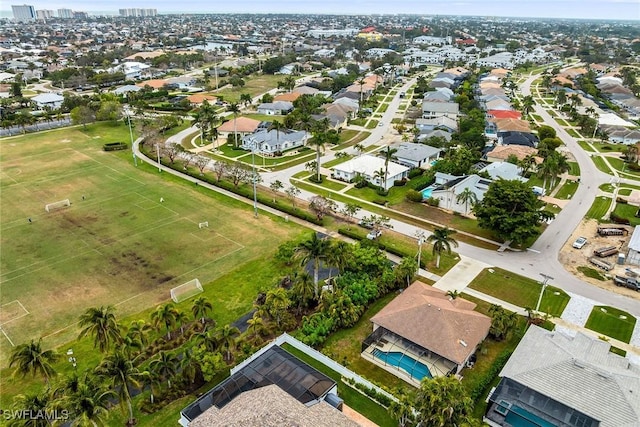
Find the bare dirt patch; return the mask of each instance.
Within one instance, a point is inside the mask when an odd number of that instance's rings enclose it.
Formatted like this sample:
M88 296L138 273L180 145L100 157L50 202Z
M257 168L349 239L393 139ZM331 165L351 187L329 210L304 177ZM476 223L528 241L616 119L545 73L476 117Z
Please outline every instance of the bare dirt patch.
M632 230L632 227L627 227L631 233L625 236L614 236L604 237L597 234L598 221L594 220L583 220L562 248L559 256L559 260L569 272L584 281L604 289L638 299L640 299L640 293L627 288L615 286L610 278L616 275L625 275L625 268L632 268L637 266L623 265L616 264L617 260L617 255L600 259L614 265L614 268L608 272L599 269L588 261L595 249L611 246L617 246L620 252L626 254L628 249L628 245ZM578 271L578 267L588 267L599 271L601 275L607 279L604 281L585 276L582 272ZM587 244L581 249L576 249L572 247L573 241L582 236L588 239Z

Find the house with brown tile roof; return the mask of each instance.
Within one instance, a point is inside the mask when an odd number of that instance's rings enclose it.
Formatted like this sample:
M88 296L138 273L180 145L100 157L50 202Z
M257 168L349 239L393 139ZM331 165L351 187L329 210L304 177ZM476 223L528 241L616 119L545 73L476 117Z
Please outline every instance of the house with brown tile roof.
M227 121L218 127L218 131L221 137L225 137L232 133L237 132L240 136L250 134L256 131L261 122L261 121L245 117L237 117L239 118Z
M136 85L142 87L149 86L153 88L154 89L162 89L167 83L168 85L168 81L164 79L150 79L152 80L141 81L143 82L136 83Z
M370 360L404 379L409 376L412 383L418 382L425 376L442 376L460 372L488 334L491 322L490 318L474 310L476 304L461 298L452 298L443 291L420 282L416 281L393 300L372 318L373 332L364 342L362 356ZM427 373L423 372L417 377L407 369L406 361L412 364L421 364L429 369ZM395 366L389 361L395 359L399 352L406 363Z
M530 125L528 121L519 119L509 118L504 118L500 119L491 119L490 122L494 123L496 128L498 132L508 131L531 132Z
M537 150L531 147L518 145L507 145L503 146L497 146L491 151L486 154L486 160L490 162L506 161L511 155L515 156L518 160L522 160L528 156L531 155L535 156L537 154ZM542 162L542 158L536 156L536 161L538 164Z
M302 93L296 92L290 92L286 93L280 94L274 97L274 102L277 101L283 101L292 102L292 103L302 95Z
M217 100L216 96L198 93L197 94L193 94L187 97L190 103L194 105L198 105L202 104L205 100L209 102L209 103L213 103Z

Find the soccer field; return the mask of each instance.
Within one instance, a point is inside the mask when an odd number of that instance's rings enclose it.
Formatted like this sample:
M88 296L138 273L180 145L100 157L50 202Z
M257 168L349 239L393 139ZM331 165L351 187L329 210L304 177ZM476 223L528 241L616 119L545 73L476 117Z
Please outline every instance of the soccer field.
M3 366L12 343L16 345L33 338L44 337L46 346L58 345L73 340L77 336L76 318L89 307L110 304L117 306L119 318L169 300L171 288L196 278L204 285L252 260L272 253L280 243L299 234L301 228L262 216L255 220L250 209L239 203L173 178L159 174L156 169L145 165L134 168L130 153L103 152L102 143L128 139L127 127L99 127L86 130L76 128L0 140L0 189L2 193L0 208L0 350ZM69 198L70 205L46 212L44 205ZM198 227L207 220L209 227Z

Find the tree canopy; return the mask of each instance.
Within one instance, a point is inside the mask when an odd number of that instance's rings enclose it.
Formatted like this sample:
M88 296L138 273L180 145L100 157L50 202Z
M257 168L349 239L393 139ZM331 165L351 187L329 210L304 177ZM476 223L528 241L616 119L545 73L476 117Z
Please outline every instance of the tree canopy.
M538 233L537 227L544 220L553 218L553 214L545 210L541 210L544 206L543 202L539 200L530 187L525 183L519 181L505 180L500 179L491 184L482 201L476 204L474 208L479 226L493 231L499 237L520 244Z

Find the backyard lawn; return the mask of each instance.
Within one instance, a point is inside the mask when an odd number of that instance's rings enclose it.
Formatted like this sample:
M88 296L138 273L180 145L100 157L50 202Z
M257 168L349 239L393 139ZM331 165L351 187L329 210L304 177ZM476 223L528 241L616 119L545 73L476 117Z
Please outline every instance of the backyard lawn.
M595 306L592 311L585 325L585 327L609 337L628 343L629 343L636 323L636 318L628 313L609 306Z
M638 208L639 207L624 203L617 203L613 211L613 212L619 216L628 220L632 226L640 225L640 218L635 215L638 211Z
M607 212L612 202L612 199L605 196L596 197L592 205L586 215L586 218L594 219L598 221L602 220L603 217Z
M471 288L490 295L520 307L535 309L543 285L538 281L527 278L498 268L484 269L469 285ZM559 317L569 301L570 297L565 292L558 288L551 286L546 287L540 306L540 311L551 315L555 317Z

